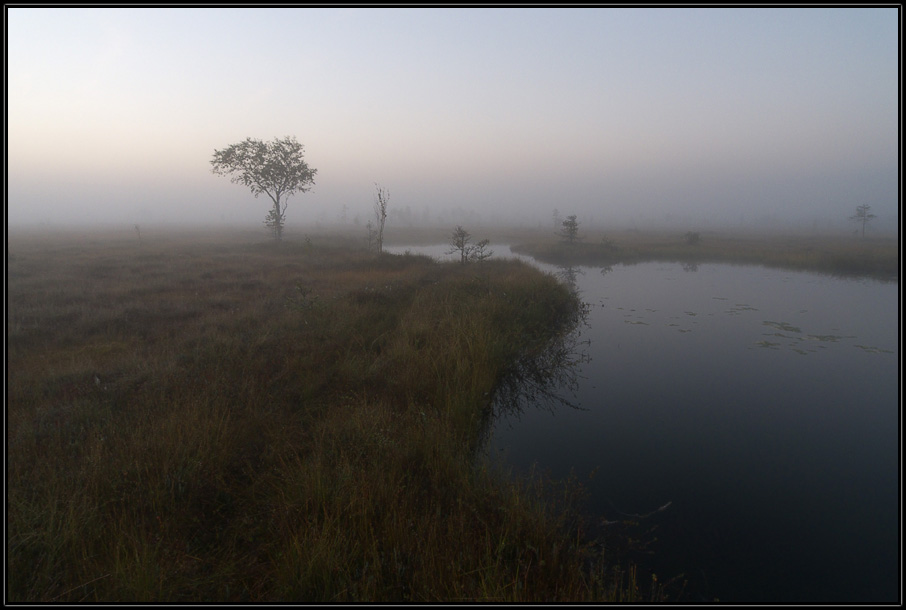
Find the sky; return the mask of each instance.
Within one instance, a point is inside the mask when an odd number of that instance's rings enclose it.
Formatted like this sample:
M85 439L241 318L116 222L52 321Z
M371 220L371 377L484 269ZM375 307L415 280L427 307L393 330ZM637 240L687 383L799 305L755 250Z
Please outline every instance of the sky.
M316 174L313 190L289 199L287 223L364 222L371 216L377 184L390 192L389 221L549 223L555 210L590 225L642 227L664 223L692 230L720 226L792 226L851 232L856 205L868 204L877 217L870 226L899 228L899 7L871 8L355 8L118 8L6 7L7 61L7 219L10 226L98 223L262 223L271 202L210 171L213 152L244 140L296 136Z

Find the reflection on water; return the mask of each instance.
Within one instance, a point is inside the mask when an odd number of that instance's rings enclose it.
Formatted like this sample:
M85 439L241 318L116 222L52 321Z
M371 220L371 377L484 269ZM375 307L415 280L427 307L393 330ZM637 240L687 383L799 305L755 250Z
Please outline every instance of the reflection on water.
M494 418L518 416L527 409L545 409L553 413L558 407L581 408L575 401L575 395L579 385L579 370L592 359L588 353L589 339L582 339L582 328L587 326L588 306L583 304L575 313L573 319L568 321L564 332L539 353L522 355L513 365L496 387L493 403Z
M584 272L581 268L573 266L559 266L557 271L555 274L560 280L568 286L573 293L578 293L578 280L580 275L584 275Z
M588 484L589 508L606 528L623 527L628 515L636 515L646 563L662 580L681 574L689 583L683 601L766 602L895 602L898 589L898 430L897 286L751 267L701 265L692 273L676 264L646 263L593 274L570 271L568 275L583 298L593 303L581 338L592 340L570 399L585 409L524 410L520 421L497 426L490 444L516 470L536 464L559 477L597 472Z
M590 305L580 323L545 355L519 363L499 390L488 452L499 456L518 474L537 466L558 478L595 476L587 481L588 510L605 530L635 521L646 567L655 571L661 582L682 573L689 583L682 601L829 603L896 602L899 598L899 285L748 266L701 264L694 269L673 263L642 263L602 269L538 267L559 276Z
M581 409L574 399L580 382L579 371L592 360L587 350L591 340L582 333L588 328L588 319L591 306L580 299L570 319L563 321L564 326L560 334L539 353L525 354L516 361L497 386L493 403L493 412L496 420L519 415L527 408L536 409L541 408L553 413L559 407ZM554 274L579 298L578 278L585 273L579 266L559 266Z

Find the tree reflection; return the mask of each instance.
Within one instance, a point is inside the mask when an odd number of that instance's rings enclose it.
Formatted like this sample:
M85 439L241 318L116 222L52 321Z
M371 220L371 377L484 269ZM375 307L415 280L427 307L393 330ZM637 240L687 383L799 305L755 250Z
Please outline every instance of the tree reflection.
M578 301L576 310L558 337L552 341L540 352L525 355L517 359L497 386L492 403L492 415L495 420L502 415L517 416L529 408L545 408L552 412L557 408L563 406L575 409L583 409L575 402L579 381L579 368L592 360L587 351L590 339L582 339L582 328L589 326L587 321L590 305Z
M584 275L584 271L580 267L570 266L563 266L561 265L555 275L566 284L574 294L578 294L578 287L577 280L580 275Z

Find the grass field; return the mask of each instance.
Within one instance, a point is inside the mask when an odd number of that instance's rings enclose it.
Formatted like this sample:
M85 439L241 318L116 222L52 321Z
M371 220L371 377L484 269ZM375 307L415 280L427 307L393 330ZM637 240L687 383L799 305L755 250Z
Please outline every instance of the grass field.
M899 240L893 237L868 239L828 236L737 234L729 232L699 232L694 236L681 232L664 232L617 231L613 232L590 232L574 243L566 243L551 232L512 241L514 251L532 256L541 261L554 264L602 266L649 261L673 261L692 264L711 263L752 264L837 275L870 277L884 281L899 281Z
M556 264L603 265L640 262L652 260L688 263L723 263L760 265L843 276L863 276L892 282L899 278L899 244L897 238L865 239L805 236L763 236L710 233L699 233L697 240L682 233L648 233L622 232L603 235L590 235L585 239L572 244L565 243L555 237L521 243L514 247L514 251L533 256L542 261Z
M525 264L495 259L467 265L437 263L425 257L378 255L365 251L362 231L313 228L292 233L278 246L256 231L149 230L12 232L7 237L7 600L12 602L145 601L640 601L670 597L668 584L642 582L593 536L581 513L581 486L574 482L518 481L475 457L495 389L513 367L559 341L576 324L581 305L564 285ZM477 240L487 238L550 263L600 265L648 260L750 263L898 281L898 240L703 234L693 243L680 233L582 232L580 242L564 245L552 231L467 228ZM387 244L445 244L452 229L390 229Z
M693 239L685 231L586 228L579 225L580 239L571 244L565 243L554 228L523 227L519 228L465 226L476 241L487 238L495 244L509 244L514 252L530 256L544 263L574 266L606 266L623 263L629 264L647 261L672 261L692 264L719 263L760 265L849 277L869 277L883 281L899 281L899 238L894 236L862 237L840 234L803 234L787 232L776 233L726 230L702 231ZM448 243L453 227L397 227L389 224L385 243L400 245L427 245ZM341 234L351 241L361 241L362 229L335 226L323 229L308 229L311 234Z
M493 260L471 265L441 264L424 257L377 255L361 250L359 237L292 235L277 247L260 234L147 231L139 239L131 232L10 233L8 237L7 390L7 602L116 602L521 601L634 601L664 598L664 587L621 567L589 537L579 512L580 486L543 480L517 481L474 457L494 389L514 361L540 352L574 326L580 305L562 284L522 262Z

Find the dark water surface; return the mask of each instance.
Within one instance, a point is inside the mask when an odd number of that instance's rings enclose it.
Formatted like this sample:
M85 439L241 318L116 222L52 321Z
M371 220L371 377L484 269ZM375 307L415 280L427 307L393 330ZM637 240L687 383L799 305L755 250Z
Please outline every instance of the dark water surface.
M590 304L587 327L581 329L583 357L577 389L562 394L579 407L527 408L498 417L486 448L518 473L529 471L534 465L561 479L573 474L587 483L589 511L603 522L631 520L638 538L648 543L640 564L658 574L661 582L681 573L689 583L682 600L734 602L896 602L900 600L899 421L899 285L750 266L707 264L687 268L675 263L644 263L607 269L539 267L572 278L583 300Z

